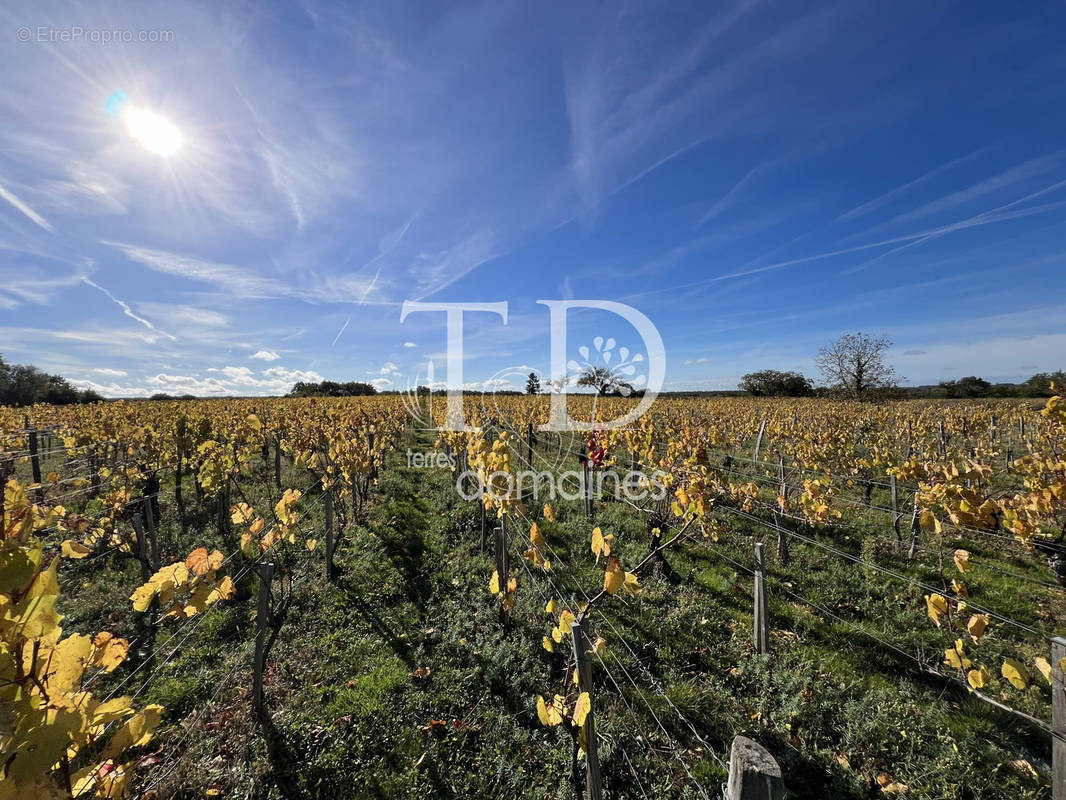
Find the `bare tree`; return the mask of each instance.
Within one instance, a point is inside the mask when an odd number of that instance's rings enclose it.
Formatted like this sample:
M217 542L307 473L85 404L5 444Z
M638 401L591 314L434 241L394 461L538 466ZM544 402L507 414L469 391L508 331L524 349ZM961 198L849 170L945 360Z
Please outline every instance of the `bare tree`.
M893 368L884 361L884 351L893 344L886 336L872 337L860 332L853 334L847 334L819 350L815 363L830 385L840 388L857 397L862 397L873 389L889 388L896 385L898 379Z
M576 384L580 386L588 386L596 389L598 395L603 396L611 394L620 394L627 396L632 393L633 389L622 377L607 367L599 366L594 367L590 366L583 371Z

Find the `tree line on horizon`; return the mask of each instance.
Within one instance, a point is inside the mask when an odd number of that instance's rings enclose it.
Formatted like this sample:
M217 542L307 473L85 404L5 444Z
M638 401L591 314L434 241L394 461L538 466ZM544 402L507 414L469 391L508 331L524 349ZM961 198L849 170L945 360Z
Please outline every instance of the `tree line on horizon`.
M845 335L819 350L814 360L825 381L821 386L798 371L760 370L742 375L736 391L668 392L663 394L744 394L763 397L850 397L860 399L924 398L945 399L1033 397L1050 397L1066 385L1066 371L1038 372L1022 383L993 383L975 375L943 381L934 386L900 387L903 380L885 359L885 353L892 343L886 336L875 337L859 332ZM59 405L104 401L104 397L90 389L79 389L62 376L49 374L32 365L6 363L0 353L0 405L24 406L40 403ZM341 382L326 380L319 382L297 382L286 397L341 397L398 394L399 390L381 391L371 383L356 381ZM616 371L604 366L590 366L576 378L577 385L594 389L601 396L642 397L644 390L635 390ZM533 395L542 393L542 381L535 371L526 378L525 394ZM150 396L150 400L173 400L196 399L193 395L174 396L161 393ZM446 394L446 389L432 390L426 386L417 386L415 395ZM496 394L522 394L517 390L498 390ZM546 381L553 386L562 381Z
M33 365L23 364L8 364L0 353L0 405L25 406L37 403L49 403L55 405L63 405L98 402L106 399L91 389L80 390L61 376L47 373Z
M954 399L970 398L1047 397L1055 393L1053 386L1066 386L1066 371L1041 372L1020 383L992 383L975 375L943 381L934 386L902 387L893 367L885 361L885 351L893 344L886 336L872 337L860 332L845 335L819 350L815 362L826 383L819 387L809 378L796 371L761 370L743 375L738 385L739 391L755 396L848 396L860 398L916 397Z

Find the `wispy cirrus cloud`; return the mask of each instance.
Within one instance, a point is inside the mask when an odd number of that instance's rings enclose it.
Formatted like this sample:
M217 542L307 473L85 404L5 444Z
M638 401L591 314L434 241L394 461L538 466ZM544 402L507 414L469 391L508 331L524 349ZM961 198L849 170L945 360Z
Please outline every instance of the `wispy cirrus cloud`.
M38 213L26 203L13 193L0 184L0 197L8 202L8 203L38 226L49 232L53 231L52 225Z
M171 334L159 329L150 321L134 313L129 304L116 297L108 290L93 281L87 277L82 277L82 282L96 289L102 293L122 309L124 315L134 320L147 328L153 332L161 335L173 341L177 341L177 338Z
M235 296L247 298L291 298L314 304L375 302L375 298L371 291L374 279L355 274L330 275L307 272L290 280L266 275L242 266L118 242L104 241L102 243L119 250L128 258L154 271L187 280L210 284Z

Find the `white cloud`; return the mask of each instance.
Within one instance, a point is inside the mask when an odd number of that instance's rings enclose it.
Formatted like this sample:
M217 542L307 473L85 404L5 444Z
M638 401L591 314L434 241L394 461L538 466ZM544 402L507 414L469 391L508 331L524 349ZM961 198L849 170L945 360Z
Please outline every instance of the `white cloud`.
M690 359L686 360L683 362L686 366L695 364L699 364L708 363L711 359L707 357L700 357L702 358Z
M249 357L250 359L261 360L269 362L275 361L281 358L281 356L273 351L265 350L260 350Z
M331 343L331 347L335 345L348 326L350 322L350 317L345 320L342 326L337 333Z
M401 375L400 371L397 365L391 362L385 362L377 373L381 375Z
M417 346L416 343L408 341L403 342L403 347L408 348L413 348Z
M323 376L314 371L308 370L292 370L282 367L274 367L264 371L263 374L274 379L289 382L295 382L299 381L310 382L320 382L324 380Z
M94 282L87 277L82 277L82 282L96 289L105 295L123 310L124 315L136 321L152 331L168 338L173 341L177 341L176 337L155 327L153 323L146 319L134 313L129 305L116 297L108 290Z
M379 390L382 390L394 386L394 382L385 377L381 377L371 380L370 383Z
M108 368L95 368L91 371L100 374L113 377L124 377L128 375L126 371Z
M40 227L50 232L53 230L52 225L18 197L0 185L0 198L4 199L24 215Z
M337 275L321 275L305 270L302 281L276 279L244 267L102 239L102 243L118 249L130 259L160 273L219 286L232 295L244 298L295 298L310 303L364 303L373 291L374 279L352 273Z

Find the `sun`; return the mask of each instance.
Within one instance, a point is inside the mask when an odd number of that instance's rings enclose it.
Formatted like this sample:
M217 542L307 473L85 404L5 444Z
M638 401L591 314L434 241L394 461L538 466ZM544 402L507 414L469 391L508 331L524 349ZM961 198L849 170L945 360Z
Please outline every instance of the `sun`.
M149 151L168 158L179 150L183 141L181 133L175 125L165 118L149 110L128 105L122 114L130 135Z

